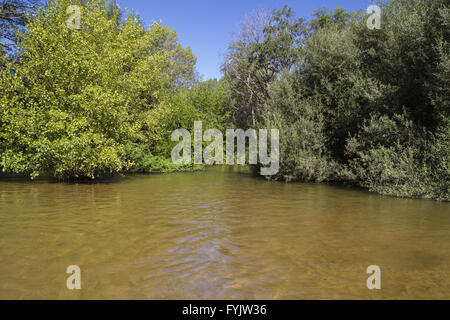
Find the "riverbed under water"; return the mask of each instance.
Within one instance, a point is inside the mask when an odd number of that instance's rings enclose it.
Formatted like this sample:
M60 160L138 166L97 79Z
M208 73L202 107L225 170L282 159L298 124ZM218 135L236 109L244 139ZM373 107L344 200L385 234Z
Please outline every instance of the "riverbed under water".
M351 188L310 184L268 182L224 166L194 173L122 177L93 184L72 184L43 181L31 182L14 178L0 178L0 299L432 299L450 299L450 204L431 201L390 198ZM77 264L81 269L81 291L71 291L66 288L66 268ZM366 269L373 264L381 267L382 290L368 290Z

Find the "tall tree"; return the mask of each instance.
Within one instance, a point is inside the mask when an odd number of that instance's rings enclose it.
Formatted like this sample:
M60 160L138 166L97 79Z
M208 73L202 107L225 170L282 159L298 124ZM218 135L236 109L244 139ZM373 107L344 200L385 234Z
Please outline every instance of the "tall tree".
M241 127L255 126L260 119L262 106L267 99L271 82L279 75L282 70L291 68L297 60L296 50L300 47L306 28L303 19L294 19L292 9L285 7L283 9L274 11L259 10L244 21L238 39L231 44L223 67L229 86L234 122Z
M156 145L173 130L169 125L172 111L167 100L180 84L189 82L196 61L190 50L182 48L177 41L177 36L174 30L156 23L146 30L141 20L131 13L123 14L108 0L89 0L86 5L81 5L81 26L79 30L73 30L67 27L67 8L75 2L68 0L53 0L27 24L19 45L20 49L17 60L8 63L8 68L0 73L0 166L4 171L26 174L36 177L40 174L49 173L59 177L85 177L94 178L106 172L117 172L130 165L125 153L125 146L130 143L146 145L154 150Z

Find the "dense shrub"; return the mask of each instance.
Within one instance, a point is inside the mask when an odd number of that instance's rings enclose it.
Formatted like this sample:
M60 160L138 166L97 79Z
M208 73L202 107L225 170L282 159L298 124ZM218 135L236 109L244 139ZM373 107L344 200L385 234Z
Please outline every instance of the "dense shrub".
M357 136L348 140L347 149L347 155L351 158L350 165L358 178L361 185L373 191L388 195L445 199L449 200L448 191L444 189L448 183L449 173L448 168L450 146L447 139L443 135L438 138L431 136L425 131L420 129L404 116L396 115L392 119L386 116L372 117L362 128Z
M326 147L326 138L324 132L324 119L320 107L320 102L311 100L303 99L294 87L296 82L292 75L285 73L279 81L273 84L270 90L270 99L265 106L263 127L272 128L279 128L280 132L280 170L277 176L272 178L281 179L296 180L320 182L325 180L329 180L332 172L331 167L331 158L328 153Z
M148 145L141 145L133 143L130 143L124 146L124 157L126 161L126 172L133 173L162 173L178 171L186 171L198 168L192 165L177 165L173 163L171 159L165 157L153 155Z

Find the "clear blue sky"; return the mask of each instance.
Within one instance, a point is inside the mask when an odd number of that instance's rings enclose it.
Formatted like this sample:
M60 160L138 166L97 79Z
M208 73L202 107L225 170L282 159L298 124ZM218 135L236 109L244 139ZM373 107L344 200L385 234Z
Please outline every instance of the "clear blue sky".
M260 8L280 9L286 4L293 9L297 17L309 18L313 10L321 7L334 8L339 6L351 11L363 8L367 9L369 5L376 1L366 0L292 0L284 0L189 0L117 0L123 10L125 8L132 9L140 15L146 25L150 25L153 21L161 21L165 25L173 28L177 31L180 43L185 47L189 46L197 57L197 70L204 79L221 77L220 66L228 45L233 38L243 18L254 10Z

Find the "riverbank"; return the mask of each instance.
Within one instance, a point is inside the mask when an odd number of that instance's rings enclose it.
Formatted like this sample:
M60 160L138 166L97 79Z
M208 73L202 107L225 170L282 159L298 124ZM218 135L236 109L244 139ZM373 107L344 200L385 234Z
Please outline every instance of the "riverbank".
M371 194L400 199L425 200L441 202L449 202L449 199L437 199L421 197L415 197L399 196L395 194L382 193L371 190L369 188L358 185L358 183L349 181L309 182L294 180L287 177L284 181L274 180L270 180L260 175L257 168L253 166L217 166L195 165L175 165L172 168L145 170L130 171L107 175L104 175L95 179L83 178L73 178L67 179L54 177L53 175L49 174L40 175L38 178L31 180L30 177L22 174L0 172L0 181L17 180L23 182L41 181L54 182L81 183L103 183L112 181L118 177L135 177L151 175L160 175L182 173L191 173L213 169L229 171L239 175L243 174L257 180L264 181L271 183L296 184L310 184L337 187L343 187L350 190L367 192Z

